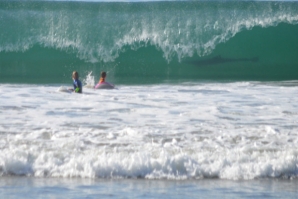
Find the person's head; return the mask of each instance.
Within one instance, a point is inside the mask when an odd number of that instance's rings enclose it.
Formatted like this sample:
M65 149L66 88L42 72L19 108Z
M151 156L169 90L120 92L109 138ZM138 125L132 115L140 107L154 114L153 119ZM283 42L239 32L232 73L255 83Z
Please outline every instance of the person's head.
M105 78L106 76L106 72L102 71L104 72L101 72L101 78Z
M77 80L79 77L79 75L77 71L73 71L72 76L72 78Z

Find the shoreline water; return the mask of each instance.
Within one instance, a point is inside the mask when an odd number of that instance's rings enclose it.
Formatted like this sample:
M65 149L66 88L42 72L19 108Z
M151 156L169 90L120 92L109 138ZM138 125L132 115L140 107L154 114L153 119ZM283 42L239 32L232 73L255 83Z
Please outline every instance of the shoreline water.
M249 82L164 84L154 85L119 85L118 90L95 90L86 88L83 94L65 93L58 91L59 85L0 84L0 150L0 196L4 198L124 198L220 198L296 198L298 194L297 166L298 120L297 98L293 97L297 91L297 80L284 82Z
M222 180L216 179L186 180L158 180L128 179L109 180L101 179L86 179L76 178L72 179L66 178L42 178L20 177L0 177L0 196L4 198L54 198L115 198L159 198L163 199L174 198L252 198L260 199L263 198L296 198L298 195L298 180L268 179L261 179L245 181Z
M20 175L42 177L130 178L165 179L217 178L224 179L250 179L272 177L296 178L297 174L297 128L297 98L293 97L297 91L296 82L286 83L234 82L232 83L198 83L179 85L156 85L120 86L118 90L101 90L85 89L81 95L59 92L55 86L25 85L0 85L1 97L0 116L1 148L0 159L2 175Z

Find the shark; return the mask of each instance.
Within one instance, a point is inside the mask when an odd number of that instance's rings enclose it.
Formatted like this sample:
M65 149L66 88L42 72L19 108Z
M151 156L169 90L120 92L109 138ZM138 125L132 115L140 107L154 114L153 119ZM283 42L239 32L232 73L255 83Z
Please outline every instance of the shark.
M201 67L214 65L227 63L236 62L258 62L259 60L259 58L258 57L248 58L224 58L220 55L207 59L203 60L198 60L188 61L186 62L200 67Z

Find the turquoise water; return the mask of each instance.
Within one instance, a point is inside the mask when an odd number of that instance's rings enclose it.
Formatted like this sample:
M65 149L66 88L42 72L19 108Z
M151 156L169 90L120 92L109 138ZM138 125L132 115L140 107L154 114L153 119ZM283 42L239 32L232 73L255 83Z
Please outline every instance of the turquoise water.
M0 1L0 83L66 83L70 81L71 72L76 69L83 79L90 71L97 77L102 70L108 71L108 76L115 84L134 84L209 80L213 81L280 80L298 80L298 24L298 2L286 2L232 1L224 2L220 1L144 2L88 2L34 1Z

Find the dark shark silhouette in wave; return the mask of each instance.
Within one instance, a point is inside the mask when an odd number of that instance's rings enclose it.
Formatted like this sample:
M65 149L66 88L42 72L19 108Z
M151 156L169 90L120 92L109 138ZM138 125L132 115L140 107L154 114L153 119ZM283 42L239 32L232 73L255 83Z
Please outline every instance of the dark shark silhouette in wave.
M187 61L186 63L192 64L200 67L214 65L227 63L236 62L258 62L259 60L259 58L258 57L248 58L223 58L222 56L218 55L219 56L215 56L215 57L203 60L199 60Z

